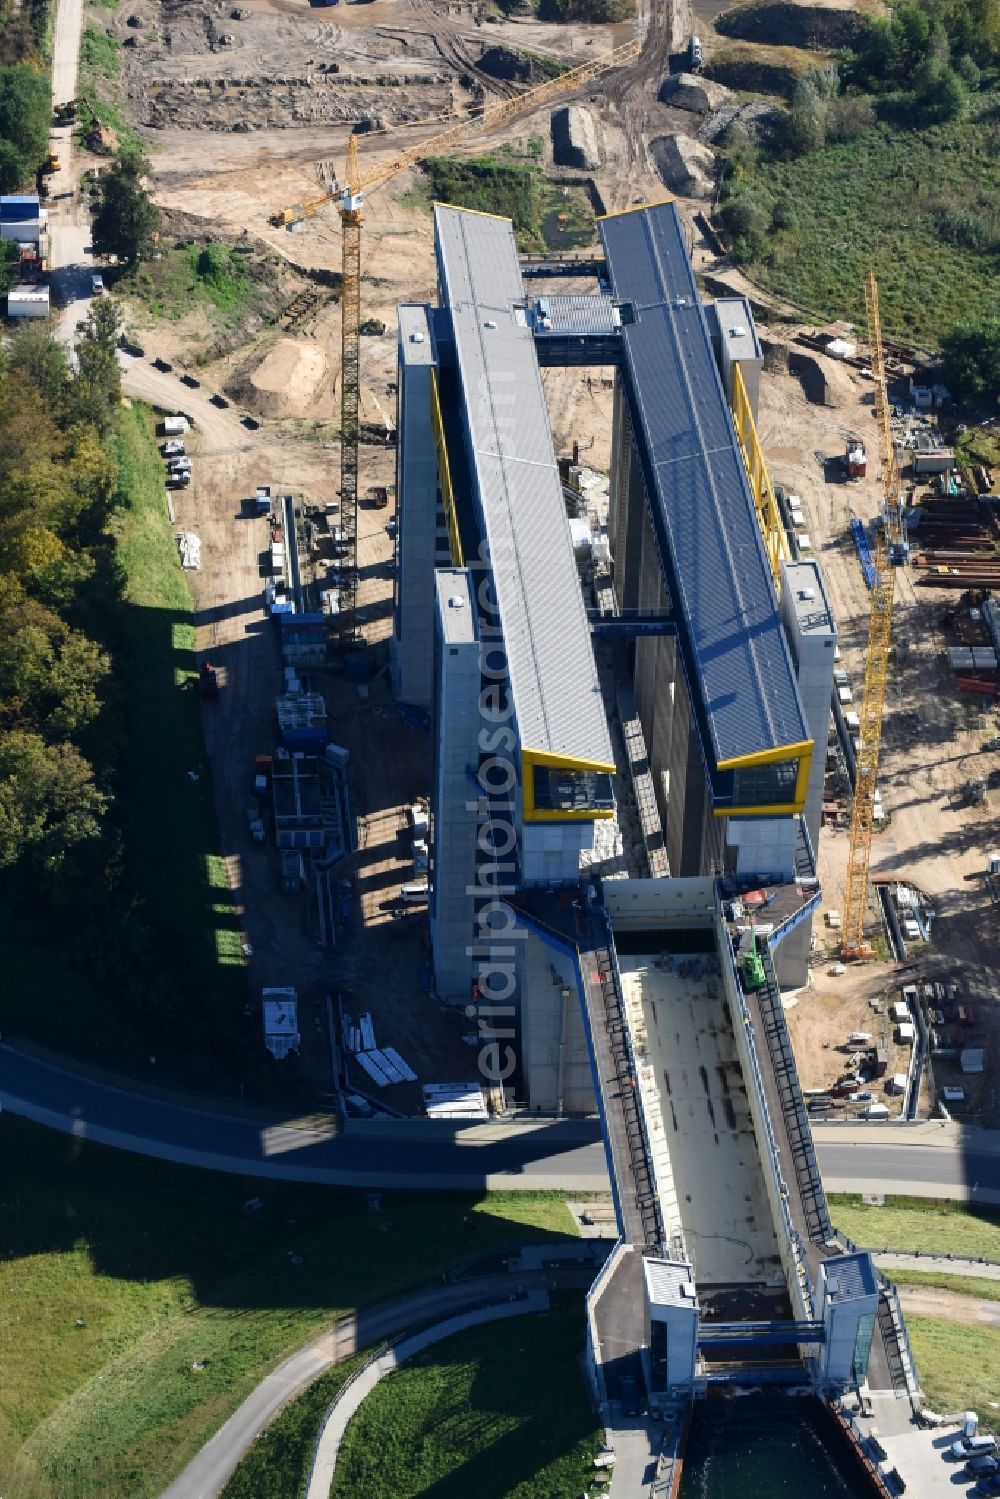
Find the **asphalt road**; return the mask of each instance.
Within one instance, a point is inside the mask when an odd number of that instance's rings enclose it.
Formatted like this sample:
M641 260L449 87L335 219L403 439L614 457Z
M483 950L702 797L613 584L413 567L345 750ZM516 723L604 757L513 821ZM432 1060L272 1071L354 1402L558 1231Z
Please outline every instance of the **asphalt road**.
M607 1168L596 1121L531 1121L460 1126L444 1121L350 1122L340 1133L307 1120L235 1118L129 1092L32 1058L0 1044L0 1104L9 1111L74 1135L147 1155L236 1174L350 1186L479 1189L488 1188L608 1191ZM906 1193L1000 1203L1000 1133L932 1122L906 1129L877 1126L815 1129L820 1165L828 1190Z

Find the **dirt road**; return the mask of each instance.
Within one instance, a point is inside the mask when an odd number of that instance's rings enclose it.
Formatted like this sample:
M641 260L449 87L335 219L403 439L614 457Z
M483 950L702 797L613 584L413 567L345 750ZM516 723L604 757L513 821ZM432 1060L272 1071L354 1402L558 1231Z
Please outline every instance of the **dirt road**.
M1000 1301L960 1295L947 1291L915 1286L902 1285L898 1288L904 1312L933 1317L970 1326L982 1326L1000 1328Z

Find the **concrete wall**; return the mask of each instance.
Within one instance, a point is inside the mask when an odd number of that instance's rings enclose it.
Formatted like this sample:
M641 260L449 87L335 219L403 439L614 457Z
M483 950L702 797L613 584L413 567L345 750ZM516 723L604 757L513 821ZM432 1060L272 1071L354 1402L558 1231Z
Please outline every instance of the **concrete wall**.
M715 885L711 877L667 880L641 879L618 880L605 884L603 892L605 905L613 930L649 930L671 925L694 927L714 925L716 909Z
M563 883L576 884L579 879L581 849L591 849L594 838L594 823L587 821L523 823L520 832L521 870L522 885L533 886Z
M400 308L401 325L398 353L397 551L399 561L393 655L395 692L405 702L430 708L433 688L434 610L433 574L439 543L437 460L431 424L431 394L432 362L429 327L424 308ZM423 341L414 344L408 335L414 331L423 332Z
M646 508L642 480L634 445L624 392L620 378L616 373L613 415L608 534L614 562L614 584L619 606L622 610L635 608L638 602L642 523Z
M720 916L718 925L723 977L733 1023L733 1028L747 1092L768 1200L794 1317L803 1320L812 1320L813 1310L809 1296L806 1268L791 1238L792 1225L783 1200L781 1172L760 1069L770 1065L769 1059L756 1057L752 1028L745 1020L746 1004L731 957L727 960L728 939Z
M442 569L435 575L437 604L433 617L436 625L434 734L435 754L431 794L430 923L437 995L450 1002L464 1004L471 1001L474 966L473 951L478 822L468 803L476 801L476 792L467 771L478 766L478 737L481 721L479 702L481 671L469 574L463 570ZM452 597L464 600L458 609L451 606Z
M530 1110L589 1115L597 1112L592 1073L584 1026L575 959L528 929L517 943L518 988L520 999L520 1032L523 1094Z

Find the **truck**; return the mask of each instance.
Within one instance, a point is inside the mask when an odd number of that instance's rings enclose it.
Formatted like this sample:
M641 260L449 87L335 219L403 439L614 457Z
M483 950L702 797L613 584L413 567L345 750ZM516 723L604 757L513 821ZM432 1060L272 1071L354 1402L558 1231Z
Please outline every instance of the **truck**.
M848 481L857 481L866 477L867 467L867 461L865 444L861 438L854 436L847 439L843 463Z

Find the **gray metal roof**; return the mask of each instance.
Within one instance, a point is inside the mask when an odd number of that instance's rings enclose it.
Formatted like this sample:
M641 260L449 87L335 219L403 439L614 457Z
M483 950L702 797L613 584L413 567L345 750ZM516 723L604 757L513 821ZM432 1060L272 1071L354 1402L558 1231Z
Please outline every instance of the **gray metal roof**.
M620 321L613 300L604 294L588 295L555 295L544 298L549 310L551 329L554 333L611 334L617 332Z
M636 320L623 328L624 367L634 426L641 445L658 534L665 539L673 575L669 583L693 671L692 689L700 694L712 749L718 763L809 739L743 460L736 439L677 211L671 203L606 218L600 226L615 297L634 304Z
M613 756L532 335L515 314L515 303L523 310L524 294L513 231L509 221L438 205L435 210L436 244L442 297L451 314L464 404L463 424L493 576L521 745L568 758L613 764Z
M399 340L403 362L408 365L432 365L434 361L434 352L427 306L418 304L398 304L397 312Z

